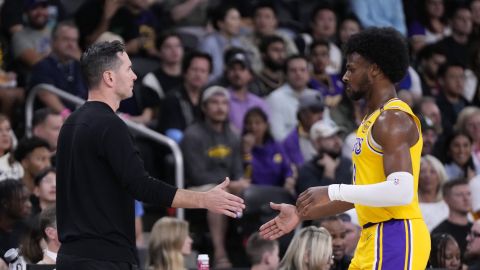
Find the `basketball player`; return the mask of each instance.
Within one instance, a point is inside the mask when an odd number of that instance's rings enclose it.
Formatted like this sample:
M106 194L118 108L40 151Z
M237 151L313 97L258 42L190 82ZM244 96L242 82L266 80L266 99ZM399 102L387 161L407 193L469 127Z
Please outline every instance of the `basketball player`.
M299 196L296 206L285 204L271 204L273 209L280 210L280 214L260 228L261 236L270 239L275 239L291 231L304 219L314 219L343 212L355 207L362 230L360 239L349 269L425 269L430 251L430 240L428 230L423 220L418 204L417 192L422 140L419 121L407 104L397 98L394 84L403 78L408 66L408 50L404 38L396 31L391 28L371 28L351 37L346 46L347 59L346 72L343 78L348 96L353 100L366 99L367 114L359 127L352 155L353 167L352 185L340 184L310 188Z

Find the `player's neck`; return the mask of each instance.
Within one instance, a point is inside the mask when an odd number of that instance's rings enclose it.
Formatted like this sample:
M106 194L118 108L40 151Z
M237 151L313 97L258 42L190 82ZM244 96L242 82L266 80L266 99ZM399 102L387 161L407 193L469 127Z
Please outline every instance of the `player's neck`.
M368 110L367 115L372 113L383 106L390 100L393 98L397 97L395 88L393 84L389 83L387 84L382 84L374 85L372 90L368 96L366 98L367 106Z

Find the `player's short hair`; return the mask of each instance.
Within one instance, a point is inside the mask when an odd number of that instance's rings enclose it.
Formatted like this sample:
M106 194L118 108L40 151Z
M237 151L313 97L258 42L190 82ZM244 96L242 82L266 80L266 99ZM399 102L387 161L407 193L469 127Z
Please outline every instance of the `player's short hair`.
M346 55L357 53L371 63L376 64L386 77L393 83L399 82L406 74L409 63L409 56L407 43L404 37L397 31L390 27L382 28L372 27L351 36L346 45L345 50Z

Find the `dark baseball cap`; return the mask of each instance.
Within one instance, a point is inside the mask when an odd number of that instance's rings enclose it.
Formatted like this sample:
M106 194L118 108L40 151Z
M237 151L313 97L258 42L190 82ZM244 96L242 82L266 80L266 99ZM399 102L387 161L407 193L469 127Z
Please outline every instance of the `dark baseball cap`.
M305 92L300 96L299 101L299 111L302 110L307 109L313 111L319 112L324 110L324 105L323 98L320 92Z

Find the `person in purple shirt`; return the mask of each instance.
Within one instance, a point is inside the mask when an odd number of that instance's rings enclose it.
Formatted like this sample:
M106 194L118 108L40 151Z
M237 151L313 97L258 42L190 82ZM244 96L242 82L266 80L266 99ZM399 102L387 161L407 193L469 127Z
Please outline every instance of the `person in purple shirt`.
M247 112L244 118L242 148L244 156L245 177L251 179L251 184L257 185L278 186L284 187L291 195L295 194L294 185L295 187L295 181L290 163L287 156L282 147L279 143L275 142L269 130L268 119L267 115L264 110L258 107L254 107Z
M310 130L313 124L318 121L323 119L324 111L324 106L323 99L320 93L304 93L300 98L297 113L298 125L293 129L291 131L282 143L282 145L286 152L290 161L298 168L306 162L313 158L317 154L314 146L310 139Z
M230 92L230 108L229 119L234 128L239 132L243 130L243 120L245 115L248 110L254 107L259 107L268 113L266 102L259 97L249 92L248 86L253 78L253 74L250 63L244 51L238 48L233 48L226 51L225 56L225 60L226 67L225 74L228 84L228 88Z

